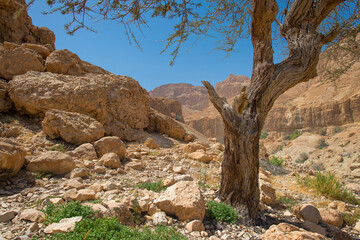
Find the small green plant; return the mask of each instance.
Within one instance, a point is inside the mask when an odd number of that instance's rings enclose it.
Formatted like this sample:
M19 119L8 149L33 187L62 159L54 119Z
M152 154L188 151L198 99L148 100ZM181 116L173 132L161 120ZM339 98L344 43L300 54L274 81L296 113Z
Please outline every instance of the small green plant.
M208 212L211 218L215 219L219 221L224 221L232 223L235 223L239 218L239 217L236 211L229 205L224 203L220 203L213 201L208 201L207 204L208 208Z
M166 188L163 184L161 180L160 181L152 183L151 182L147 182L141 183L136 185L135 187L141 189L145 189L156 192L160 192L164 190L166 190Z
M336 126L333 131L334 133L335 134L336 134L343 131L344 129L340 126Z
M161 153L157 151L152 151L154 152L150 152L149 155L153 156L157 156Z
M322 149L328 146L328 145L325 140L326 139L322 138L320 140L319 138L318 145L317 144L316 148L321 149Z
M279 200L280 204L284 205L287 209L292 209L292 207L293 207L299 203L299 201L289 196L283 196L279 198Z
M69 218L77 216L82 216L86 218L92 217L94 215L94 211L88 206L85 206L81 205L81 203L77 201L73 201L66 204L55 205L51 203L47 204L46 208L43 212L45 213L45 225L50 224L56 222L56 223L60 221L61 219L65 218Z
M62 144L57 144L51 147L50 150L53 151L57 151L65 153L66 152L69 150L69 146L64 145L66 144L60 143Z
M319 130L319 134L322 136L326 136L327 134L327 129L325 128L320 128Z
M276 149L272 151L272 154L274 154L278 152L283 150L283 145L278 145Z
M262 130L264 131L261 131L260 139L266 139L268 136L269 135L267 131L266 130Z
M303 152L303 154L302 152L297 160L296 158L296 163L304 163L307 159L308 161L309 155L307 153Z
M298 183L314 189L318 192L330 198L347 202L358 205L360 205L360 200L357 199L353 192L349 190L341 184L334 174L329 173L325 173L317 172L314 178L308 175L303 179L301 179L297 176Z
M277 166L281 167L283 164L284 160L275 156L271 156L273 157L269 160L270 163L276 166Z
M350 213L346 212L342 213L343 218L346 225L353 226L360 220L360 209L358 208L356 208L355 211L354 211Z
M284 139L285 140L293 140L302 135L302 133L297 129L296 129L290 134L285 136Z
M55 233L54 235L34 236L33 239L68 240L97 240L116 239L123 240L127 239L132 240L142 239L151 240L183 240L187 239L186 237L176 231L173 227L158 225L154 232L146 228L140 230L137 228L130 228L121 224L117 218L95 218L95 212L89 207L83 206L78 202L71 202L65 205L56 206L49 204L44 212L46 216L47 224L60 221L63 218L78 216L83 216L83 219L75 225L74 231L65 233Z

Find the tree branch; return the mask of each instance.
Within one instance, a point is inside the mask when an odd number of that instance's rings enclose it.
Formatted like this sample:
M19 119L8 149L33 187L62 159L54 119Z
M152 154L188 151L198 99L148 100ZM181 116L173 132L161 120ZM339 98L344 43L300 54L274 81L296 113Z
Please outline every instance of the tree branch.
M210 101L211 101L214 106L218 111L222 117L225 124L231 127L233 127L241 123L241 119L239 115L235 112L233 108L231 108L227 102L226 98L220 97L217 93L213 86L207 81L202 81L202 83L206 88L208 92Z

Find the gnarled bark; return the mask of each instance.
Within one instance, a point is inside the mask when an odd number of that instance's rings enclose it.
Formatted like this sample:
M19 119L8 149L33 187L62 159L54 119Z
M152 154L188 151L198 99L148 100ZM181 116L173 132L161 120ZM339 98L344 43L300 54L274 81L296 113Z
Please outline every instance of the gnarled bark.
M240 102L230 107L225 98L219 97L212 85L204 80L203 84L207 89L211 101L222 117L224 123L225 133L224 141L225 145L220 192L222 200L235 206L242 205L247 206L250 217L256 219L258 213L259 195L258 181L259 161L258 157L259 151L259 137L267 115L271 109L276 99L285 91L301 82L307 81L316 76L316 69L322 45L336 35L336 31L331 32L327 37L317 32L317 28L332 9L333 9L345 0L294 0L280 28L281 33L288 43L289 51L289 56L277 65L273 63L272 32L271 25L275 20L278 10L278 6L276 0L253 0L253 10L251 28L251 37L254 49L253 71L250 85L246 93L242 92L238 97Z

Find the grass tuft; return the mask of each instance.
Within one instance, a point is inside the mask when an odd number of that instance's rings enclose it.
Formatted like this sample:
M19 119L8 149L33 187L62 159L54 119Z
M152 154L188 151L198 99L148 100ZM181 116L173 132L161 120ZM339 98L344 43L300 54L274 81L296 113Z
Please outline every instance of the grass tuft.
M273 165L281 167L283 164L284 160L275 156L271 156L273 157L268 161Z
M160 181L152 183L151 182L147 182L141 183L136 185L135 188L143 189L147 189L147 190L156 192L160 192L164 190L166 190L166 188L163 184L161 180Z
M324 173L318 172L314 178L308 175L303 179L297 176L298 183L314 189L319 193L324 195L327 197L338 200L358 205L360 205L360 201L355 196L352 191L349 190L341 184L334 174L328 173Z

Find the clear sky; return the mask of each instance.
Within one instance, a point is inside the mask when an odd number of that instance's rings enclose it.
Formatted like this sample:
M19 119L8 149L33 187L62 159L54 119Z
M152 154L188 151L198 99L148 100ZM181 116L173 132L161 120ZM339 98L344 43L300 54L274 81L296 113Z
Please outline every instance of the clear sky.
M75 53L83 60L103 68L115 74L130 76L139 82L141 86L149 91L161 85L172 83L189 83L197 86L201 85L201 80L207 80L213 84L225 80L229 74L251 76L253 50L250 39L242 40L238 43L237 48L238 52L231 53L229 57L225 58L226 54L221 51L212 51L216 46L216 42L213 38L201 39L196 42L190 42L189 45L197 44L190 49L184 48L177 58L174 66L169 66L171 59L169 52L159 54L165 45L164 41L172 29L172 25L170 21L162 19L155 19L150 21L150 29L144 29L143 34L137 32L138 39L142 47L142 51L138 49L134 43L131 46L122 26L114 22L105 21L94 23L88 22L91 26L97 30L97 33L82 29L77 32L72 36L65 33L64 26L69 20L68 16L64 16L57 13L46 15L41 13L50 9L46 4L44 0L38 0L32 5L28 11L34 25L47 27L55 33L56 37L56 49L67 49Z

